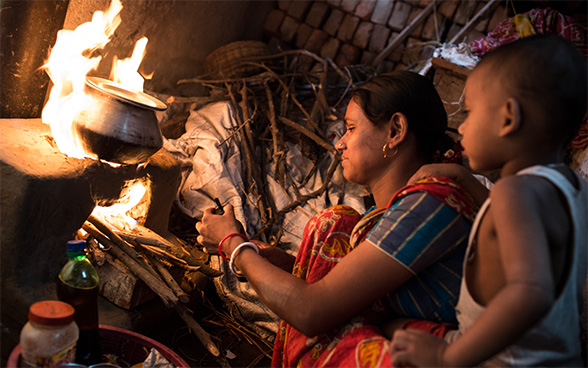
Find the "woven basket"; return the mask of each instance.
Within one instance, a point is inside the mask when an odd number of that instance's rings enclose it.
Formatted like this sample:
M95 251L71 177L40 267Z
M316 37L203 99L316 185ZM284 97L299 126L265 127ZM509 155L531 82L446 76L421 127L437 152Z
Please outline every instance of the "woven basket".
M205 69L207 74L214 78L238 78L251 76L263 72L263 68L247 64L249 62L260 62L259 57L267 56L271 54L268 45L260 41L237 41L225 45L215 50L208 55L205 60Z

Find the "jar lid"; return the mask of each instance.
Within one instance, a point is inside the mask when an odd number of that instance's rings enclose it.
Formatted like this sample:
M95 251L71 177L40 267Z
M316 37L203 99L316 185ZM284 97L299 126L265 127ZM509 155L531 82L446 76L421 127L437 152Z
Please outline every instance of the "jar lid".
M74 320L74 315L75 311L74 307L67 303L55 300L47 300L34 303L29 309L29 315L28 317L30 321L41 325L53 326L60 325L66 325L70 323Z

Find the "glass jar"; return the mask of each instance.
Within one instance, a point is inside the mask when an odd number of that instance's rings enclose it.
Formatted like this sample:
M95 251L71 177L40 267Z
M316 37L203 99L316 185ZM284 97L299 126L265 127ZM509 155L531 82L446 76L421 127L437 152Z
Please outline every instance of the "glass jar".
M54 300L35 302L29 309L28 321L20 332L20 344L22 349L20 366L27 367L53 367L74 362L76 344L79 334L79 330L74 320L74 308L66 303Z

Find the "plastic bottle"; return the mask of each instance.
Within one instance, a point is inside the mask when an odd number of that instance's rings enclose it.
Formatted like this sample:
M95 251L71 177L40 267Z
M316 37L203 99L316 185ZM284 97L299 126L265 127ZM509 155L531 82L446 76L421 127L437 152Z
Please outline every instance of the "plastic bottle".
M78 339L78 327L74 320L74 308L66 303L54 300L35 302L29 309L28 321L20 332L20 344L22 349L20 362L22 367L55 367L74 362L76 343Z
M97 304L99 279L98 274L86 255L86 241L71 240L67 242L67 255L69 259L60 272L57 284L57 294L59 299L72 305L75 309L75 320L79 328L79 338L77 343L75 363L89 365L101 363L102 359L99 337L98 304Z

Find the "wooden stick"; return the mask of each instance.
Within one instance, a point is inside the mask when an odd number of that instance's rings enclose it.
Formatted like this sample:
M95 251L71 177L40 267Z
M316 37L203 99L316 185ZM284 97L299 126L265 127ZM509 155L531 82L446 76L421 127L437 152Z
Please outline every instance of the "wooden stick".
M177 312L180 316L186 323L191 330L204 345L211 354L216 357L220 357L220 352L217 347L211 339L209 334L205 331L189 312L187 308L182 304L176 304L174 307Z
M420 12L418 16L412 20L412 22L404 28L388 46L381 51L373 61L372 66L377 66L382 63L387 56L397 47L413 32L416 27L422 23L425 19L433 10L436 4L436 0L434 0L421 12Z
M157 276L157 274L140 254L131 246L123 239L120 237L104 223L94 216L90 215L87 221L93 225L99 231L113 243L118 245L118 247L123 251L137 263L143 267L144 269Z
M161 276L164 282L171 288L174 293L182 303L189 303L190 299L189 295L180 287L174 278L165 266L157 258L149 257L150 262L154 265Z
M167 307L171 307L178 303L178 299L172 291L160 278L155 276L144 268L125 252L119 248L117 244L116 244L103 234L92 224L86 221L82 227L82 228L108 248L108 252L112 253L122 262L159 296Z
M140 243L165 249L169 249L171 247L167 244L157 239L151 237L134 234L126 231L119 230L119 231L115 232L123 239L130 242Z
M221 354L210 338L210 336L187 311L187 308L183 305L178 303L178 298L170 288L158 277L156 277L146 270L97 229L94 225L86 221L83 226L84 230L97 239L101 243L109 248L108 251L111 252L133 272L144 281L147 286L157 294L168 308L173 307L175 309L208 351L216 357Z

